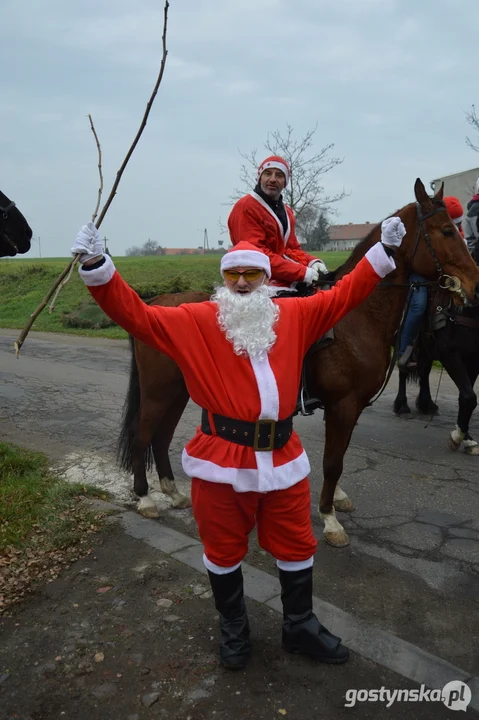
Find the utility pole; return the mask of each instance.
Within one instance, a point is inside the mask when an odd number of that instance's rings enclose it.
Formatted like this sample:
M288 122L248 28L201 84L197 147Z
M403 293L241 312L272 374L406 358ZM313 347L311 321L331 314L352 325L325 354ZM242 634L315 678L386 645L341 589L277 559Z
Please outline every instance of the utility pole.
M32 240L37 243L38 243L39 251L39 257L41 260L41 240L40 236L36 237L37 236L32 236Z

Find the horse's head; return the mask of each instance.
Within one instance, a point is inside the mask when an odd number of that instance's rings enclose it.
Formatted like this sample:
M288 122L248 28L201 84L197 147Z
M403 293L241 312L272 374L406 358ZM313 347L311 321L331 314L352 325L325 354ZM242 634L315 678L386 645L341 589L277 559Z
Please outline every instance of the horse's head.
M400 249L400 255L405 259L410 271L420 274L429 280L437 280L439 285L451 289L455 294L455 301L459 302L461 297L470 303L477 302L479 298L479 270L475 264L457 227L451 220L443 203L443 185L433 198L428 195L419 177L414 184L416 203L408 205L400 212L406 227L407 232Z
M0 257L10 256L13 257L18 253L23 254L29 251L31 246L32 231L25 218L12 201L0 191Z

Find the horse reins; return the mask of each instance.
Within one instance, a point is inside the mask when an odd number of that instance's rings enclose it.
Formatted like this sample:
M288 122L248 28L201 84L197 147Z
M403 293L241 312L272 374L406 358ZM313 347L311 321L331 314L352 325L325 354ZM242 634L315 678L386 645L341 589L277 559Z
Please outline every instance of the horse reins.
M1 219L0 232L0 237L4 236L6 240L18 254L18 247L5 232L5 224L8 217L9 213L16 205L14 201L10 201L10 203L6 206L0 206Z

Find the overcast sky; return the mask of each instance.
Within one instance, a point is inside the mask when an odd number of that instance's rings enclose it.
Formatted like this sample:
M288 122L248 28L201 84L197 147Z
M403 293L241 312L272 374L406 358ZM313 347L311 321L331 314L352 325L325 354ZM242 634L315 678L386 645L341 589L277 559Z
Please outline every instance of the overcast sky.
M166 72L149 121L100 231L108 236L113 256L150 238L170 247L192 247L202 244L205 226L213 246L220 237L218 218L227 219L227 200L238 182L241 159L238 150L259 149L270 131L292 125L298 136L318 124L316 149L334 142L334 154L344 158L344 163L324 178L329 195L345 188L350 194L338 207L336 222L374 222L413 199L413 181L419 175L428 187L432 178L478 166L479 156L466 147L465 136L471 132L464 114L479 98L477 80L477 3L473 0L257 0L171 0L167 43L169 51ZM0 98L1 188L23 211L41 242L42 256L67 256L79 226L89 220L95 206L98 186L96 150L87 117L91 112L102 144L106 195L137 130L161 63L162 0L2 0L0 40L3 57L2 92ZM38 245L33 246L29 256L38 256Z

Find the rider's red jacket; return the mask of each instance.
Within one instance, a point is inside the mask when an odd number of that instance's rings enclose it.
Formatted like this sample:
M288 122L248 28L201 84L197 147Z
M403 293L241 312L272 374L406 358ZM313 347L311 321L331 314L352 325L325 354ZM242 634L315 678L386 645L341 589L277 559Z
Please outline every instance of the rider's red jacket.
M295 220L293 212L289 207L285 205L287 220L286 233L280 220L271 208L258 193L253 191L236 202L228 218L228 226L232 244L236 245L241 241L246 241L256 246L269 256L272 274L270 284L283 287L290 287L292 283L304 280L306 268L319 259L301 249L295 233Z

